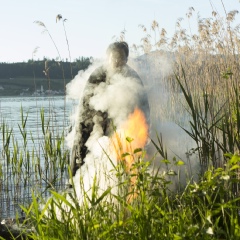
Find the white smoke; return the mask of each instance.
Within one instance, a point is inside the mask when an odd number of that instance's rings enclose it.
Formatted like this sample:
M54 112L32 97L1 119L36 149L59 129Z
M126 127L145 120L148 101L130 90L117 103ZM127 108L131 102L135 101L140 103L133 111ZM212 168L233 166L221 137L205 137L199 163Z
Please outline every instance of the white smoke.
M66 86L66 93L67 99L74 99L79 100L82 98L84 89L87 81L92 72L98 67L101 66L104 62L103 60L99 59L98 59L93 62L89 66L86 70L80 70L73 80L69 82Z
M83 93L86 84L89 77L93 71L104 63L104 61L100 59L96 59L84 72L84 70L80 70L73 80L69 82L66 86L66 92L67 100L72 101L70 100L75 100L77 101L77 105L73 105L72 115L68 117L70 117L70 122L73 129L69 133L66 137L66 141L67 145L71 150L72 147L74 142L75 132L76 123L80 117L80 112L82 105L81 100L82 102Z
M129 59L129 65L136 70L143 82L146 91L147 91L150 108L151 138L156 141L156 134L162 134L164 146L167 148L170 158L176 156L181 159L187 164L185 152L194 146L191 140L178 125L166 118L164 114L170 114L170 111L175 111L179 106L173 108L169 108L169 102L171 102L171 94L166 86L166 80L168 75L172 74L174 61L172 56L155 53L152 55L145 55L137 59ZM94 121L95 125L90 137L87 142L86 145L90 151L85 159L85 163L77 172L73 179L75 187L79 190L78 195L80 201L83 189L91 195L91 187L94 182L94 178L97 176L99 188L103 191L109 186L114 187L117 181L113 173L114 165L118 164L115 157L109 150L110 141L108 137L103 136L102 128L100 124L101 118L95 116ZM102 83L95 89L94 95L90 101L90 105L96 110L104 112L106 111L113 120L115 125L120 126L121 124L133 110L139 95L144 90L139 83L130 78L124 78L120 75L116 74L109 85ZM75 127L80 118L82 104L81 101L86 83L91 73L98 67L104 63L104 61L99 61L94 63L85 71L80 71L76 77L67 85L67 97L80 100L78 106L75 108L73 116L71 117L72 123ZM75 129L67 137L68 146L72 148L75 135ZM151 158L156 151L152 145L149 152ZM80 178L82 178L84 183L84 189L81 188ZM160 159L156 157L156 162ZM110 175L107 179L106 175Z
M173 74L174 64L174 58L171 53L159 51L149 53L134 59L130 59L129 64L132 68L136 70L142 80L148 95L148 98L151 110L151 122L153 125L152 127L155 128L154 124L157 125L165 120L174 110L169 107L169 102L171 102L172 93L168 90L168 77Z
M93 189L94 181L97 181L96 185L97 187L97 194L100 196L106 189L111 188L111 193L116 194L118 190L117 188L118 182L116 175L116 171L114 170L117 164L117 160L110 150L110 146L111 144L110 139L106 136L97 136L95 135L92 139L88 141L87 145L90 147L90 151L87 155L85 159L85 163L76 173L73 180L79 202L81 205L83 202L83 195L87 193L87 194L91 199ZM94 134L97 133L96 129L93 130ZM97 141L93 141L96 137Z
M196 147L196 145L193 141L179 125L187 128L189 120L183 105L184 99L180 100L180 92L173 92L171 86L170 88L169 76L174 75L174 55L168 52L160 51L155 51L135 59L131 59L129 63L138 73L142 80L147 91L150 108L151 127L150 132L150 138L158 143L157 135L162 137L164 147L167 151L170 162L175 157L184 161L186 165L184 171L187 171L183 174L188 174L190 179L193 175L196 176L199 172L199 163L194 155L190 160L186 154L189 150ZM149 145L148 150L150 159L156 153L156 149L153 145ZM161 158L160 156L155 158L155 168L160 166L165 170L165 165L160 163ZM176 102L176 95L178 100Z
M85 145L86 145L89 151L84 160L85 164L78 170L73 178L73 184L77 190L77 193L80 203L83 199L83 191L91 195L91 189L95 178L97 176L99 189L100 193L109 186L113 188L112 192L116 190L116 171L113 171L117 164L116 156L112 149L110 149L111 141L108 137L103 136L103 131L101 123L102 119L101 116L93 116L94 127L90 136ZM124 77L120 74L113 74L107 83L102 81L94 90L94 96L91 98L89 103L92 108L98 111L107 112L109 117L113 120L114 125L118 128L126 121L129 115L139 103L140 99L144 92L144 87L140 84L138 80L133 77ZM81 137L81 133L78 128L78 124L81 119L81 115L84 109L82 105L83 93L90 74L98 67L104 64L104 61L99 61L96 63L94 62L85 72L81 71L78 74L67 86L67 95L68 99L78 99L79 103L75 108L73 116L70 117L73 125L73 130L68 135L66 139L69 147L71 149L77 137ZM84 181L84 187L80 186Z
M104 112L108 112L109 117L113 120L115 125L119 126L126 120L130 113L132 113L134 109L138 102L139 96L141 96L144 89L143 89L142 85L133 78L129 77L124 78L121 74L115 74L110 80L110 84L106 83L101 83L96 89L93 96L90 101L90 105L96 110Z

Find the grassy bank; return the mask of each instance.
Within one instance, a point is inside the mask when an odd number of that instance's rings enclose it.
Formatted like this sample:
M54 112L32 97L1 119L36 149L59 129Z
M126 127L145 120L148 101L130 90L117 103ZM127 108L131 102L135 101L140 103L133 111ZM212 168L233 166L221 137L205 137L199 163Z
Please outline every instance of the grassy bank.
M131 184L132 174L123 177L123 173L120 169L115 173L120 176L118 184L119 191L117 195L111 193L111 187L107 188L102 194L98 194L98 179L96 179L91 196L86 190L83 195L84 200L83 204L79 205L76 192L61 194L56 192L52 192L53 197L46 202L40 212L37 198L35 198L29 209L24 209L27 215L27 219L34 222L36 227L36 233L30 234L29 237L35 239L155 239L240 239L239 213L239 197L231 190L238 182L235 169L239 167L240 156L232 155L224 168L209 168L204 174L198 182L187 182L187 185L179 186L181 190L175 191L172 190L172 183L178 179L178 174L175 175L171 172L152 171L149 163L144 163L139 159L133 167L137 181L133 187ZM185 167L179 162L172 163L178 170Z

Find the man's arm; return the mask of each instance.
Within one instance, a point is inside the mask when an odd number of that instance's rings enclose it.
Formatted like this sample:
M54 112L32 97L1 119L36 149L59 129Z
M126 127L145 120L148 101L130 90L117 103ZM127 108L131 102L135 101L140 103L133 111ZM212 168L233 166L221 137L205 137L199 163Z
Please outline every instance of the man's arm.
M98 84L106 79L106 74L103 68L104 67L100 67L95 70L90 76L87 82L83 93L83 97L80 102L81 105L79 109L80 109L79 118L76 124L76 129L73 146L71 154L71 162L70 160L72 176L74 176L76 172L84 163L84 158L86 157L88 150L85 145L90 135L93 130L94 125L93 118L97 113L97 111L91 108L89 104L91 98L94 94L94 90Z

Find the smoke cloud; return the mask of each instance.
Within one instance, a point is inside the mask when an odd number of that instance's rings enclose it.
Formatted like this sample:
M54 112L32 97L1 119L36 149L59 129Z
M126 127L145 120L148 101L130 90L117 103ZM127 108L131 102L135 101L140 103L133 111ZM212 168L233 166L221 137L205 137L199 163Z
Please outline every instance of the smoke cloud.
M172 96L167 87L167 77L172 74L174 61L173 57L168 54L159 55L156 51L156 53L142 56L136 59L129 59L128 64L138 73L144 84L144 88L132 78L124 78L117 74L112 80L109 85L102 83L95 89L94 95L90 101L90 105L96 110L108 112L110 118L112 118L116 127L120 126L127 117L133 110L139 100L139 96L146 90L150 107L150 138L156 141L156 134L162 134L164 145L168 151L170 158L176 156L186 162L186 151L195 146L192 141L176 123L165 116L171 116L171 112L177 111L179 105L169 107L172 100ZM95 176L97 175L99 189L106 190L106 186L116 186L117 179L113 174L114 165L117 164L117 160L110 150L110 139L103 135L101 124L101 117L95 116L93 120L95 124L91 135L86 144L90 151L85 159L85 163L77 172L73 180L76 189L79 189L79 198L81 198L81 193L80 189L82 189L79 179L83 179L85 191L91 192L91 187L94 182ZM91 73L98 67L105 62L101 60L93 63L86 71L80 71L76 77L67 85L67 98L77 100L78 104L73 106L74 110L71 119L72 124L74 127L67 137L67 142L70 149L73 145L73 143L77 126L77 122L81 117L82 98L85 85ZM149 157L153 156L156 150L151 144L147 147ZM160 157L156 157L155 167L160 165ZM197 169L197 165L193 164L192 168ZM111 175L108 179L105 175ZM113 187L113 191L117 190Z
M66 140L67 146L71 149L73 145L75 136L76 124L76 123L80 117L82 105L82 101L83 93L85 86L89 77L93 71L104 63L104 61L102 60L95 60L88 68L87 70L83 71L84 70L79 71L72 81L69 82L66 86L66 97L68 101L73 101L72 110L72 115L68 117L70 117L70 123L72 128L72 132L71 130L66 137Z
M130 77L124 78L119 74L115 74L111 80L110 84L106 83L101 83L96 89L93 96L90 101L90 105L96 110L104 112L108 112L110 118L112 118L116 126L120 126L127 118L130 113L132 113L136 105L139 105L139 98L143 93L144 89L135 79Z
M186 153L191 149L196 148L196 144L193 141L180 126L187 128L189 127L189 117L185 110L183 104L185 100L183 97L181 100L181 92L174 92L170 86L169 77L174 74L174 55L168 52L156 51L149 54L146 54L136 59L131 59L130 64L138 73L143 81L147 93L150 106L150 113L151 123L150 138L157 143L158 142L157 135L162 136L163 144L166 149L168 154L168 158L170 161L175 157L182 160L186 163L184 171L184 175L188 174L189 178L198 176L199 164L195 156L187 157ZM165 165L160 163L162 157L158 156L155 159L154 164L156 168L160 166L163 172L165 169ZM156 152L155 147L151 144L147 148L150 159Z

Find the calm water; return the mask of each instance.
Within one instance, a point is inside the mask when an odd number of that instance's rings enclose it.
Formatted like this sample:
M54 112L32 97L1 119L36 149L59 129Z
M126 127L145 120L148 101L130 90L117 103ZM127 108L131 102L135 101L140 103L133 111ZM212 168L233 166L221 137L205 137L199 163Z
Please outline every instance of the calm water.
M24 121L27 117L26 128L30 139L30 132L34 140L43 138L42 131L41 111L45 112L44 113L44 121L45 129L48 125L49 130L55 134L60 134L64 131L66 132L70 125L69 119L74 107L78 102L75 100L65 100L63 96L49 97L0 97L0 123L6 123L9 128L13 130L13 133L16 140L22 142L22 137L21 132L19 128L20 126L22 129L22 116ZM28 141L29 147L31 147L31 141ZM2 140L2 136L0 136L0 143ZM1 150L1 143L0 148Z
M64 100L64 96L57 96L55 97L10 97L0 97L0 121L4 120L13 130L14 132L18 132L18 124L21 124L21 106L22 108L24 117L28 116L27 124L27 128L33 132L33 134L37 132L39 127L41 127L41 120L40 113L41 109L44 109L45 116L45 120L50 120L50 124L54 124L59 129L65 126L68 126L69 122L69 116L71 113L73 104L77 104L76 101L74 102L71 100Z
M31 200L31 189L41 188L46 188L47 184L46 179L54 178L56 176L50 176L52 170L46 171L38 170L41 169L45 169L47 164L52 165L45 161L59 161L60 157L52 158L46 155L44 147L44 135L42 130L41 111L44 112L44 128L53 135L53 139L61 136L63 132L66 134L70 126L69 118L77 101L69 100L65 100L63 96L52 96L50 97L0 97L0 170L3 172L3 177L0 176L0 219L5 217L14 216L19 204L25 204ZM15 142L18 147L17 154L17 161L20 161L21 156L20 152L22 150L24 162L29 158L31 161L30 165L34 166L34 164L39 168L37 170L31 169L29 173L26 173L27 166L22 167L24 170L16 176L13 174L15 170L6 164L6 151L3 150L6 143L6 136L3 142L3 130L1 127L4 122L7 126L8 132L12 131L10 149L12 159L14 148L12 142ZM23 137L20 129L23 129L22 122L27 118L25 129L27 133L26 137L27 141L27 150L25 150L24 145ZM38 156L40 160L40 167L33 162ZM36 172L41 175L40 180L35 177ZM62 177L62 174L57 174L58 180L59 182L59 176ZM28 157L26 153L28 149L29 153L29 157ZM64 145L60 148L67 149ZM32 152L34 149L34 158ZM66 179L60 179L64 182Z

